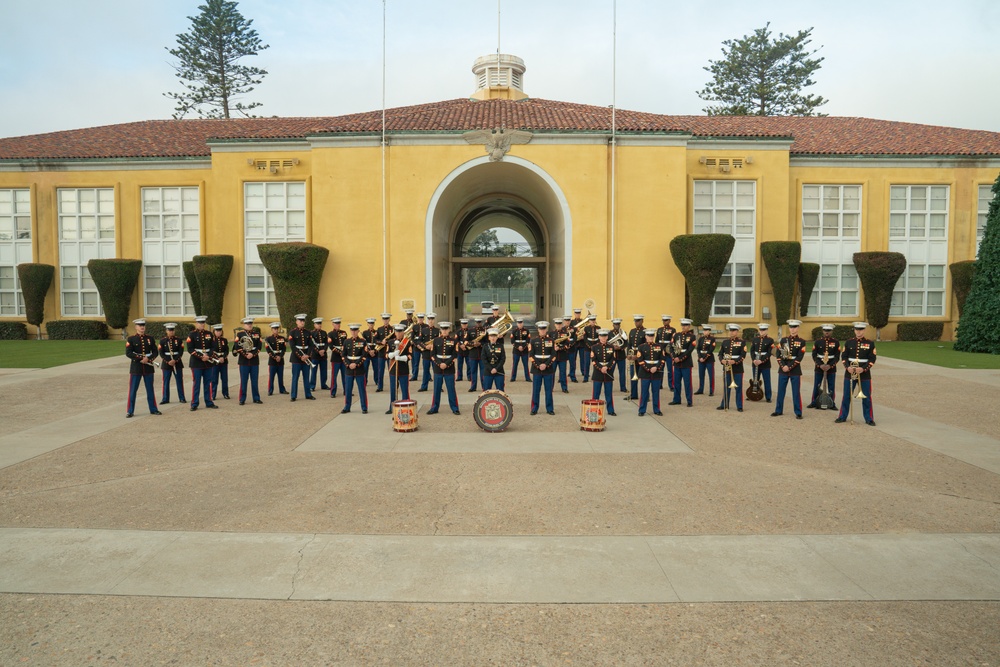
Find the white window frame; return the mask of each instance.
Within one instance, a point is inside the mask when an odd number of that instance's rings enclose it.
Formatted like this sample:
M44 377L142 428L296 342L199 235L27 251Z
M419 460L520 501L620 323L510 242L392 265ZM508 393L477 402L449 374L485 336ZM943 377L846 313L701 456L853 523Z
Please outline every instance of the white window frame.
M278 312L272 279L260 261L257 244L306 241L306 185L304 181L284 181L244 182L245 283L246 301L246 311L249 316L278 317Z
M24 317L26 313L17 271L18 264L31 262L33 258L31 206L31 194L29 188L0 188L0 317Z
M753 180L694 180L692 187L693 217L692 228L694 233L714 233L731 234L736 240L734 248L719 284L712 307L712 316L738 318L753 318L755 314L757 182Z
M908 264L895 286L890 307L890 317L943 317L945 313L945 295L947 264Z
M731 262L726 265L712 304L712 315L716 317L747 318L752 318L754 314L754 306L755 266L754 262Z
M200 188L195 186L143 187L140 193L142 211L144 316L149 317L171 317L196 315L188 286L183 273L183 262L192 260L200 251Z
M856 317L859 313L859 287L860 283L855 266L851 262L842 264L820 264L820 271L810 299L807 313L807 317Z
M56 192L58 218L61 315L65 317L102 317L104 313L98 292L90 276L87 264L91 258L107 259L116 257L115 234L116 199L114 188L58 188Z
M802 184L802 239L859 239L862 221L862 186L854 184Z
M949 217L950 185L890 185L890 213L889 236L890 240L922 240L933 241L947 238Z
M976 233L976 257L978 258L979 251L984 235L989 206L993 198L992 189L992 185L978 185L978 192L977 220Z

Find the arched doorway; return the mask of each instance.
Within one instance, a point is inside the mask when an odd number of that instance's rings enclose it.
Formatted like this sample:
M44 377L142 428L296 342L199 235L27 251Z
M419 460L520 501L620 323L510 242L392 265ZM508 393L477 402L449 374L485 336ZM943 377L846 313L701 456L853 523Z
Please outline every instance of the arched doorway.
M459 320L486 299L475 299L469 285L470 272L485 269L491 273L494 283L515 270L529 274L530 286L519 292L515 313L522 313L531 321L561 315L571 302L572 282L571 262L572 248L571 220L568 205L560 188L543 169L524 159L508 156L501 162L492 162L485 156L463 164L451 172L437 188L428 208L425 231L426 235L427 307L436 311L441 319ZM509 301L514 305L513 285L508 298L496 299L503 307ZM506 292L506 284L491 286L497 296ZM524 303L525 290L530 290L531 304Z

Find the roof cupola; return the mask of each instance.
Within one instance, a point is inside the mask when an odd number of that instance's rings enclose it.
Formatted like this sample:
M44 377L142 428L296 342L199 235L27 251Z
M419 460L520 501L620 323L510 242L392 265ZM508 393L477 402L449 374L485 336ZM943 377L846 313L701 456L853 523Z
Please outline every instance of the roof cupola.
M474 63L472 70L476 77L477 88L471 97L479 100L496 99L520 100L529 97L523 91L523 75L526 70L523 60L517 56L498 53L477 58Z

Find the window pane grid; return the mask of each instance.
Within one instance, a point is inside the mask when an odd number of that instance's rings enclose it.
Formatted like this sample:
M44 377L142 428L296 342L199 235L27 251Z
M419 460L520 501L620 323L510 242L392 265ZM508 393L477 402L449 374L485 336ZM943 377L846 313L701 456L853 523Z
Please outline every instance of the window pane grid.
M947 235L950 186L912 186L890 186L890 238L902 240L946 239Z
M910 264L896 284L892 297L890 316L900 317L919 316L944 316L945 265L926 265Z
M976 232L976 251L977 259L980 246L984 236L989 205L992 200L991 185L979 185L978 190L977 223Z
M167 256L183 257L183 253L175 250L181 241L197 242L200 238L200 191L198 187L148 187L142 189L144 256L144 303L146 316L195 316L188 287L183 277L182 263L159 263ZM150 263L149 253L156 249L157 263ZM168 255L168 248L174 251Z
M99 296L86 265L87 257L102 257L101 249L115 240L115 197L113 188L61 188L57 190L60 255L60 275L62 314L66 316L104 316Z
M0 257L9 257L11 263L0 265L0 316L22 316L26 314L17 274L16 265L22 261L30 261L32 254L30 195L30 189L0 189Z
M802 238L811 237L840 238L858 238L860 234L860 215L861 185L831 185L809 184L802 186Z
M694 204L693 227L694 233L713 233L730 234L737 237L755 237L756 228L756 181L694 181Z
M713 302L713 316L753 317L754 280L753 275L754 264L750 263L742 263L727 263Z
M246 257L251 258L256 255L255 248L258 244L305 240L305 182L270 182L266 183L245 183L244 198L244 230L247 249ZM248 316L277 316L278 312L271 278L262 264L248 260L245 265L247 309Z
M820 268L820 273L809 302L808 316L858 316L858 280L856 269L853 264L822 264Z

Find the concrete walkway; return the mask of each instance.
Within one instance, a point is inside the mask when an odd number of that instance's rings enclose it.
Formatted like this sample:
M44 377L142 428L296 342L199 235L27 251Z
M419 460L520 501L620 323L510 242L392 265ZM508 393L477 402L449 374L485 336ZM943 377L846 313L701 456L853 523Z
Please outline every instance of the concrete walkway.
M836 600L1000 600L1000 535L990 534L564 537L560 536L430 536L216 533L0 528L0 592L355 601L529 603L630 603Z

